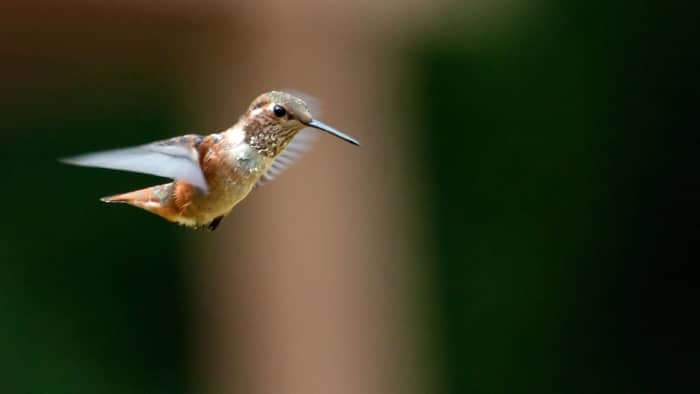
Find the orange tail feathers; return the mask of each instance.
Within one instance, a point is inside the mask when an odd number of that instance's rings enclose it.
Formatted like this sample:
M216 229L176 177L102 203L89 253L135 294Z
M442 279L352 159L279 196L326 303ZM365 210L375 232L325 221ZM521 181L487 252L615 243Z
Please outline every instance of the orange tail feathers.
M148 211L158 215L170 221L174 221L174 216L170 204L171 199L169 193L171 184L165 184L125 193L101 198L100 200L107 203L125 203Z

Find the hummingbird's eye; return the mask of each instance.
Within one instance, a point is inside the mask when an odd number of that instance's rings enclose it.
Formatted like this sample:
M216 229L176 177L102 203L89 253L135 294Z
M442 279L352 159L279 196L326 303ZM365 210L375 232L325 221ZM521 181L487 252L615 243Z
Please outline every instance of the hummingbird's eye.
M282 117L286 114L286 111L282 106L278 105L274 105L273 110L273 111L276 116L281 118Z

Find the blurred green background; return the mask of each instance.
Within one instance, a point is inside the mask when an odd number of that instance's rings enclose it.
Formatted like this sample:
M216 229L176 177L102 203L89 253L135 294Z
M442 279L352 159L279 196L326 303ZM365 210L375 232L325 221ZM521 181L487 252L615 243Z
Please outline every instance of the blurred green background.
M698 325L694 318L697 301L700 140L697 126L698 80L697 17L687 2L641 5L623 1L486 3L387 3L393 18L358 42L378 41L382 53L390 47L395 92L361 92L393 100L390 109L375 106L372 117L385 117L394 122L405 182L376 199L409 199L403 212L421 232L424 250L407 270L420 271L424 286L415 309L423 328L416 334L418 369L427 376L414 392L477 393L700 393ZM235 4L229 17L196 4L175 12L168 3L98 5L85 1L55 3L11 1L0 7L0 163L4 171L3 205L5 222L0 231L0 393L187 393L207 391L207 373L198 368L197 293L203 285L194 272L207 261L208 234L196 234L133 209L103 206L95 198L155 183L149 176L69 167L56 163L58 157L93 150L141 143L189 132L227 127L264 86L248 86L244 93L204 84L198 90L232 95L238 104L226 118L189 106L188 90L205 71L180 64L194 52L200 63L219 61L216 48L227 46L253 60L260 53L241 49L257 38L248 27L267 20L249 9L256 3ZM372 21L349 22L326 6L307 1L304 6L344 23L322 25L350 39ZM409 33L390 33L422 7L438 8ZM370 148L376 135L350 128ZM260 18L229 26L244 10ZM360 45L349 49L353 56L374 57ZM247 68L231 64L230 72L245 80ZM389 383L372 392L406 392ZM391 379L410 382L399 370ZM378 36L385 28L391 40Z
M435 230L434 268L449 391L454 393L595 392L698 392L698 326L693 316L698 296L696 281L698 271L698 135L694 108L698 93L698 53L691 43L698 32L694 17L668 5L646 8L626 2L570 2L544 11L540 17L514 23L505 34L465 46L458 35L429 41L415 52L416 101L420 130L431 129L422 156L432 181L434 203L429 215Z

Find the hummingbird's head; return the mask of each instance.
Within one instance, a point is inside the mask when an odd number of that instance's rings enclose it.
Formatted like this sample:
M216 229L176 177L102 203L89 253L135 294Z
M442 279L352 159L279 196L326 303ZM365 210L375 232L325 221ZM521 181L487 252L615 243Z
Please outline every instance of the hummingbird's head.
M271 91L258 96L252 103L245 115L244 127L248 143L267 155L274 156L281 152L298 132L306 127L310 127L322 130L353 144L360 145L355 139L313 118L305 102L301 99L285 92Z

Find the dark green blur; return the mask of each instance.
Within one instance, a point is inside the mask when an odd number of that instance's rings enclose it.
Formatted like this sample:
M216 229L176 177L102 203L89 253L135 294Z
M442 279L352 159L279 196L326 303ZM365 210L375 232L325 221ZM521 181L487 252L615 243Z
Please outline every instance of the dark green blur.
M616 2L545 2L551 7L533 7L513 25L481 20L488 27L485 33L456 17L445 22L448 27L408 51L408 93L418 126L419 156L431 184L425 192L424 209L434 234L434 260L424 261L434 273L439 325L433 336L439 350L440 376L448 393L700 393L697 377L700 364L696 313L700 228L698 176L700 140L697 120L698 78L697 22L683 7L660 6L655 9L620 1Z
M173 110L168 91L152 77L140 75L132 70L115 71L112 82L88 70L54 67L50 70L58 74L40 94L8 100L2 113L3 138L0 165L4 169L2 206L5 219L0 234L0 393L187 393L188 376L185 303L186 292L176 226L168 226L157 217L125 206L107 208L97 200L102 195L130 190L153 182L152 178L131 174L71 167L58 163L59 156L112 147L116 142L129 143L162 138L164 131L173 129Z

